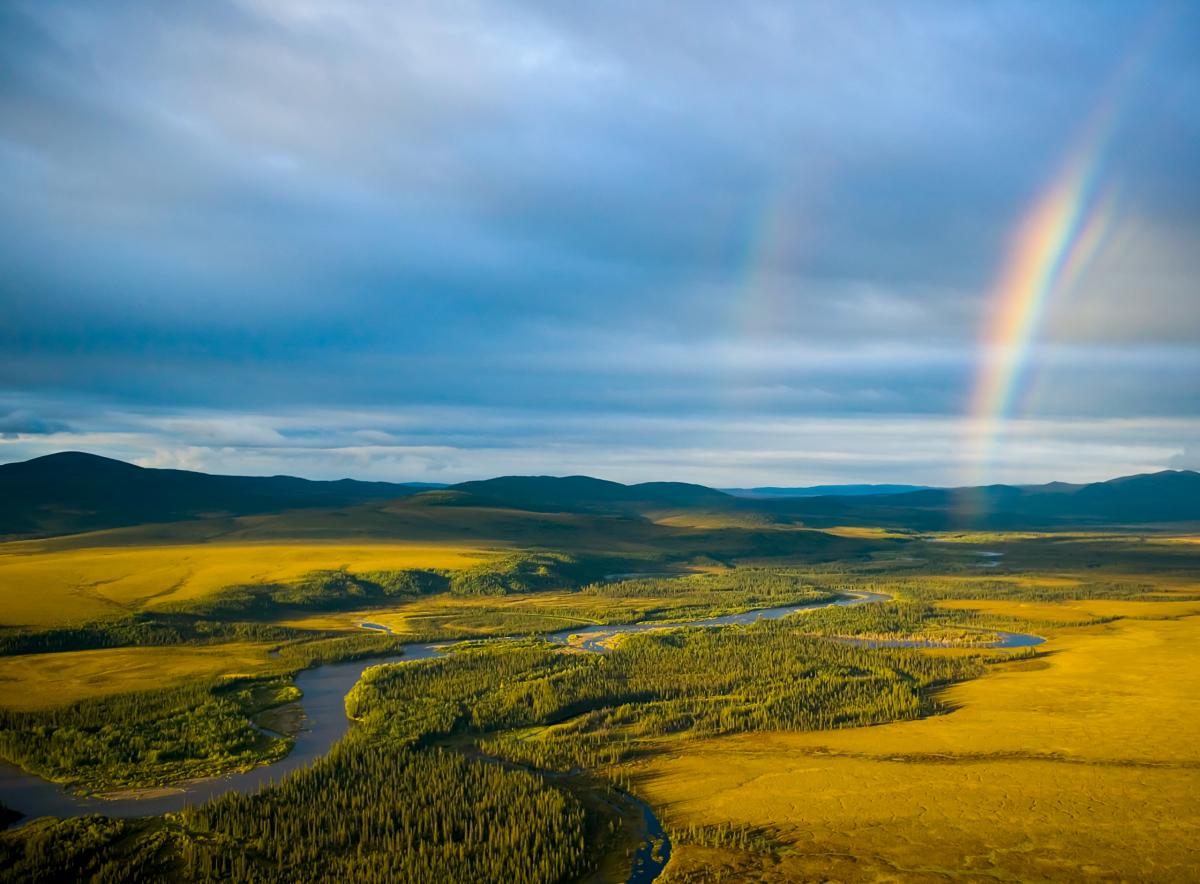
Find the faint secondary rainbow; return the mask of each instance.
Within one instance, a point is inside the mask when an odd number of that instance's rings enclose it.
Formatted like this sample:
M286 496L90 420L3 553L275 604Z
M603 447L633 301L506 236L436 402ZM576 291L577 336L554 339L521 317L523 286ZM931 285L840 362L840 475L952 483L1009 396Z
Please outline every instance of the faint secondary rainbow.
M991 471L1029 361L1030 351L1050 300L1073 285L1103 241L1109 225L1112 201L1101 187L1106 150L1137 76L1163 27L1164 17L1155 15L1115 73L1077 143L1050 186L1042 192L1022 218L989 299L981 343L982 355L970 400L968 428L968 486L991 482Z
M972 467L977 471L969 485L985 483L1029 357L1030 348L1049 302L1067 276L1078 276L1101 237L1108 219L1100 215L1090 219L1092 175L1090 164L1075 161L1061 178L1040 198L1021 223L999 281L991 295L982 348L983 354L971 401ZM1092 231L1090 236L1081 236L1084 230Z

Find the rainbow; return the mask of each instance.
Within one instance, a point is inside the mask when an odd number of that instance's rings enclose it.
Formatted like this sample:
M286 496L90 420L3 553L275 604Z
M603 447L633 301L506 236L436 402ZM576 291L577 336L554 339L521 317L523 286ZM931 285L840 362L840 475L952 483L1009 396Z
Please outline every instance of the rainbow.
M1048 188L1043 190L1023 215L988 300L980 343L981 354L968 409L968 485L987 484L1024 378L1030 354L1048 304L1060 294L1071 289L1105 239L1112 216L1111 192L1100 187L1107 149L1138 75L1164 26L1164 16L1153 17L1115 73L1078 141Z
M990 297L982 347L982 357L973 390L970 407L972 469L977 471L969 484L985 484L1026 367L1032 345L1050 299L1079 276L1099 244L1108 225L1108 211L1090 215L1093 185L1087 165L1076 163L1036 203L1020 224L1001 276Z

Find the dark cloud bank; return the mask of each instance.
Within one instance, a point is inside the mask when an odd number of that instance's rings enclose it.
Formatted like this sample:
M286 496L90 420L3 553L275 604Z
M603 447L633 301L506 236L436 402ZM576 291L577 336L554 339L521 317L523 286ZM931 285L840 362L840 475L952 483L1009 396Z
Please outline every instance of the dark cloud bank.
M994 473L999 479L1097 478L1193 460L1200 443L1200 314L1194 289L1200 265L1200 16L1191 8L1129 3L643 4L242 2L197 4L9 2L0 17L0 460L68 447L211 470L447 480L510 472L587 472L619 479L679 478L735 485L877 480L953 483L963 475L961 428L976 368L984 305L1021 217L1053 178L1115 74L1137 51L1135 76L1097 168L1114 217L1103 246L1076 285L1050 302Z

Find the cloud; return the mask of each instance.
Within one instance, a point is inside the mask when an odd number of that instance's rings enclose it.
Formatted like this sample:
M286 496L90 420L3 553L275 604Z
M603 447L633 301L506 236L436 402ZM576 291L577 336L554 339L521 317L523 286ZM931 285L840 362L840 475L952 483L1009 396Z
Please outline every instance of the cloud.
M328 473L399 433L389 414L489 414L486 463L515 468L522 449L532 461L581 468L579 449L545 448L554 428L602 437L602 424L697 417L743 460L752 448L721 429L755 413L787 421L927 419L930 434L962 414L973 381L985 301L1018 220L1055 173L1152 11L1139 4L879 5L853 2L579 6L536 2L346 2L170 4L148 17L142 3L12 2L0 10L0 313L0 396L139 458L219 457L272 471L310 449L298 467ZM1195 359L1200 332L1192 285L1200 270L1200 116L1195 112L1200 14L1181 7L1144 61L1098 170L1115 215L1103 248L1075 286L1050 304L1020 402L1029 419L1106 421L1197 415ZM410 458L386 468L470 473L471 428L421 423ZM331 415L356 410L367 416L334 446L309 445ZM861 452L863 471L883 470L891 442L871 435L879 461ZM1111 450L1113 470L1147 460ZM256 414L301 416L258 426Z
M53 420L48 420L29 410L18 409L4 413L0 413L0 438L7 439L16 439L22 436L41 436L70 431L70 427L65 423Z
M886 480L899 475L924 484L956 484L967 469L963 441L970 428L961 418L930 415L849 414L819 418L783 416L767 412L640 414L618 411L569 414L507 408L425 406L407 409L301 410L231 414L89 414L87 424L103 428L42 440L32 437L0 442L0 460L18 460L70 446L130 460L143 465L258 475L287 474L334 479L348 476L365 479L454 482L503 474L584 473L627 482L672 479L728 486L775 483L793 485ZM1200 418L1024 420L1014 422L994 470L997 480L1020 483L1059 480L1088 481L1165 468L1184 450L1200 447ZM196 427L221 426L221 433L198 434Z
M1171 457L1168 461L1168 466L1173 469L1192 470L1196 470L1200 471L1200 445L1188 445Z

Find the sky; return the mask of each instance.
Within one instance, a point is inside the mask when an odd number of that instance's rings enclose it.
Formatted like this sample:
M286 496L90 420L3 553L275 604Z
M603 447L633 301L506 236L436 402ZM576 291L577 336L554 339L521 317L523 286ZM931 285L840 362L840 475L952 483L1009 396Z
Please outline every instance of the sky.
M1089 481L1167 468L1200 468L1200 5L1141 2L666 2L259 0L169 2L7 0L0 12L0 463L61 450L86 450L139 463L229 473L451 482L503 474L591 474L620 481L685 480L718 486Z

